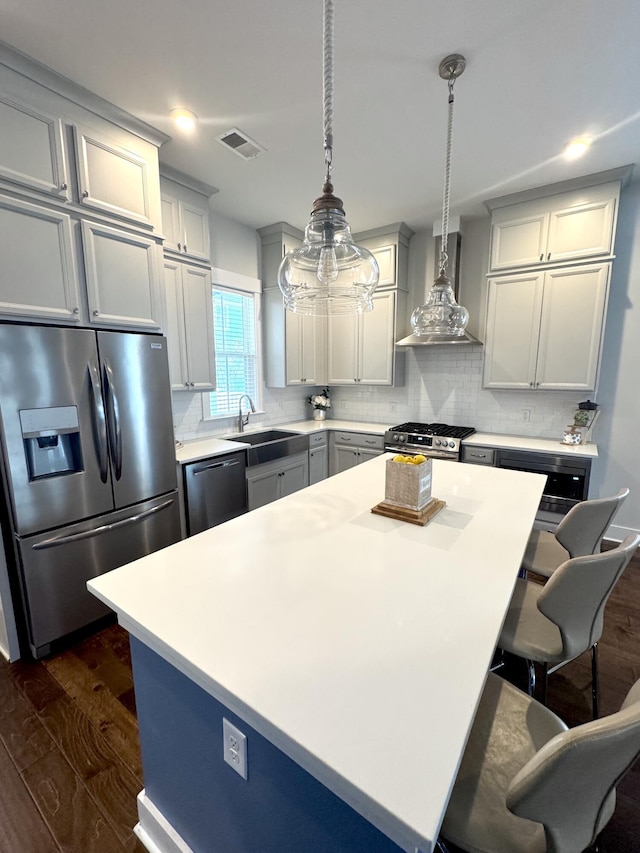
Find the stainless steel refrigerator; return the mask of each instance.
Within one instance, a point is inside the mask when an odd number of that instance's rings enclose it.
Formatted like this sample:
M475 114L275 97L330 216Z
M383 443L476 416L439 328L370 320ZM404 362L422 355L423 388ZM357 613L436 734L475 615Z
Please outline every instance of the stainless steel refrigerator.
M87 580L181 539L166 338L156 335L2 323L0 327L0 429L3 491L2 522L5 561L22 651L27 644L35 658L50 653L53 641L90 624L110 611L85 589Z

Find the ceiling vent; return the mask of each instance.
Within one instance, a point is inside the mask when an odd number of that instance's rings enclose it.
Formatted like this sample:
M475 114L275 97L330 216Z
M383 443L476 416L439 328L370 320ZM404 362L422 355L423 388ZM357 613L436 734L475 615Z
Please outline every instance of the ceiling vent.
M257 143L237 128L233 128L217 137L219 142L245 160L252 159L263 153L266 149Z

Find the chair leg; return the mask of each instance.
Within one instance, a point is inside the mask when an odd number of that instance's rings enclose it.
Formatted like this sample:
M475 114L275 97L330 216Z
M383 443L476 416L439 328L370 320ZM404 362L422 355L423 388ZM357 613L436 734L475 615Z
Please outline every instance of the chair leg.
M533 697L534 695L536 683L536 678L535 663L531 660L527 659L526 663L527 663L529 675L528 690L529 696Z
M596 642L592 647L592 712L594 721L599 715L599 683L598 660L598 643Z
M546 706L547 702L547 695L548 673L548 663L544 662L542 665L543 674L542 681L542 690L541 703Z

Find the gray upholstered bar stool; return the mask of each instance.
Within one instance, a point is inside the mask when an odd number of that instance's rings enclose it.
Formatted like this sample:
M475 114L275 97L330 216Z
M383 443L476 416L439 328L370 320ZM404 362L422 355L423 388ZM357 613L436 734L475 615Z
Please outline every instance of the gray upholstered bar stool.
M439 849L446 851L445 839L472 853L581 853L592 846L614 812L616 799L615 787L640 753L640 681L635 684L617 713L569 730L555 714L508 682L490 673L487 680L444 819Z
M629 489L625 487L612 497L583 501L571 508L561 521L554 533L544 530L534 530L529 538L523 559L522 568L547 578L554 572L556 568L570 558L599 552L602 539L614 516L629 493Z
M500 649L525 659L529 662L531 694L535 685L535 662L542 664L544 677L542 701L545 701L547 676L588 650L592 649L592 697L594 718L598 717L598 686L597 645L603 630L604 609L609 596L640 542L640 535L629 535L617 548L600 553L569 559L557 568L545 585L524 579L517 580L498 643Z

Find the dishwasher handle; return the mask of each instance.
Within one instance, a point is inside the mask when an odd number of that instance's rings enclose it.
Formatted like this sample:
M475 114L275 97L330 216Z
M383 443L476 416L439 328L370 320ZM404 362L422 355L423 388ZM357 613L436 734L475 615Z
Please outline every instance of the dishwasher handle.
M193 471L193 476L196 477L201 474L214 469L226 468L235 466L241 464L241 460L226 460L224 461L210 464L199 468Z

